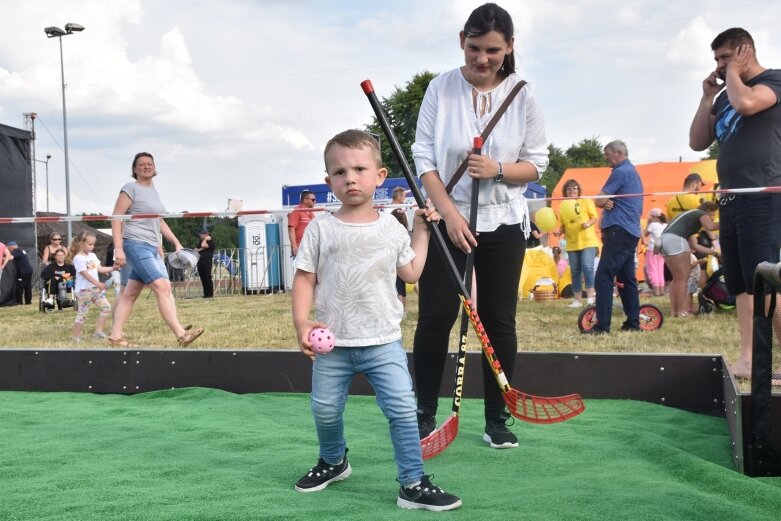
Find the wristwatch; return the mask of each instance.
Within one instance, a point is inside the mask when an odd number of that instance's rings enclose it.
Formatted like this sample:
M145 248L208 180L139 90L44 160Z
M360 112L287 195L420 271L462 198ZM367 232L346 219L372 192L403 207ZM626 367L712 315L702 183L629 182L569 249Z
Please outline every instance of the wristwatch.
M497 182L502 182L504 178L502 163L497 161L498 165L498 172L494 179Z

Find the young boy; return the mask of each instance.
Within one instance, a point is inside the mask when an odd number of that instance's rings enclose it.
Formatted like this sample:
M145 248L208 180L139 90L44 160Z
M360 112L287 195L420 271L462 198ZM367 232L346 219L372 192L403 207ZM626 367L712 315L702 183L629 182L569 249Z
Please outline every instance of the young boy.
M440 218L433 209L416 211L412 240L407 232L391 214L377 212L373 207L373 195L388 173L382 168L378 143L370 134L356 130L348 130L333 137L325 147L326 182L343 205L333 214L323 213L310 223L300 245L292 292L292 313L301 351L313 361L311 404L320 447L319 462L296 483L295 489L300 492L320 491L333 482L346 479L351 474L343 428L343 413L351 381L355 374L363 373L373 386L379 405L389 422L400 486L397 503L400 508L440 511L459 508L461 500L432 484L424 472L417 424L416 407L405 351L401 344L402 307L395 293L396 274L409 283L417 282L425 263L429 237L427 222ZM328 354L315 356L308 336L313 327L329 327L335 335L336 347ZM313 301L316 309L315 321L308 319Z

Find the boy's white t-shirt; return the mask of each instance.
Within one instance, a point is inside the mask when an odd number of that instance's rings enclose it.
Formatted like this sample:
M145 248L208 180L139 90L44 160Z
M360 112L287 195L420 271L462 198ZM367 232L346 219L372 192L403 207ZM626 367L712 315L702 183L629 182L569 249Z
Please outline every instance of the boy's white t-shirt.
M85 278L82 274L83 271L87 271L95 280L99 280L98 269L101 264L97 256L92 251L88 254L79 253L73 257L73 264L76 272L75 291L78 291L95 287L95 285Z
M415 256L411 248L409 232L390 213L378 213L377 221L361 224L345 223L329 213L323 213L310 222L304 234L296 260L297 269L316 274L317 282L315 289L315 320L326 323L334 333L337 346L368 346L390 343L401 339L400 323L403 317L403 307L396 294L395 283L398 267L409 264Z

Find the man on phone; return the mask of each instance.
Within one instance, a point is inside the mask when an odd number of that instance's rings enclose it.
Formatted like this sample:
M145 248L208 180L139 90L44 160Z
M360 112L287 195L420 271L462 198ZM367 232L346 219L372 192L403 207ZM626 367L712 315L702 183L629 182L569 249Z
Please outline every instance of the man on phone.
M690 128L690 147L697 151L706 150L716 138L719 144L719 156L717 164L718 180L722 189L750 188L781 185L781 70L768 69L759 64L753 39L743 28L731 28L719 34L711 44L717 66L702 82L702 96ZM753 276L756 266L763 261L778 263L781 244L781 226L768 224L781 222L781 193L749 193L723 195L720 200L720 240L724 275L728 290L736 296L741 348L740 358L730 369L738 378L750 378L752 358ZM781 326L776 319L776 331Z

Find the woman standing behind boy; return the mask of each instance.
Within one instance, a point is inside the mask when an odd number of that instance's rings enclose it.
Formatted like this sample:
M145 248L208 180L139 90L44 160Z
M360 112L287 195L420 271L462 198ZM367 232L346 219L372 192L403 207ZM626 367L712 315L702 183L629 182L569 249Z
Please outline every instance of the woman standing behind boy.
M464 64L433 79L427 88L418 117L415 141L412 148L417 173L443 220L439 225L453 260L462 273L465 268L467 255L474 249L474 267L480 317L507 378L511 383L518 343L516 325L517 291L531 219L524 193L527 183L538 181L549 163L543 116L533 92L528 85L522 86L485 141L481 154L469 154L474 137L481 134L508 96L523 80L515 71L514 28L509 12L489 2L472 11L459 36ZM449 276L444 258L437 251L430 254L420 282L419 313L413 348L420 438L425 438L435 429L440 387L448 354L450 332L461 309L457 291ZM492 369L484 357L482 365L483 372L485 429L483 439L493 448L518 447L517 437L506 426L510 417ZM473 179L480 179L476 231L469 228ZM467 174L455 183L450 194L446 188L459 166L468 154Z

